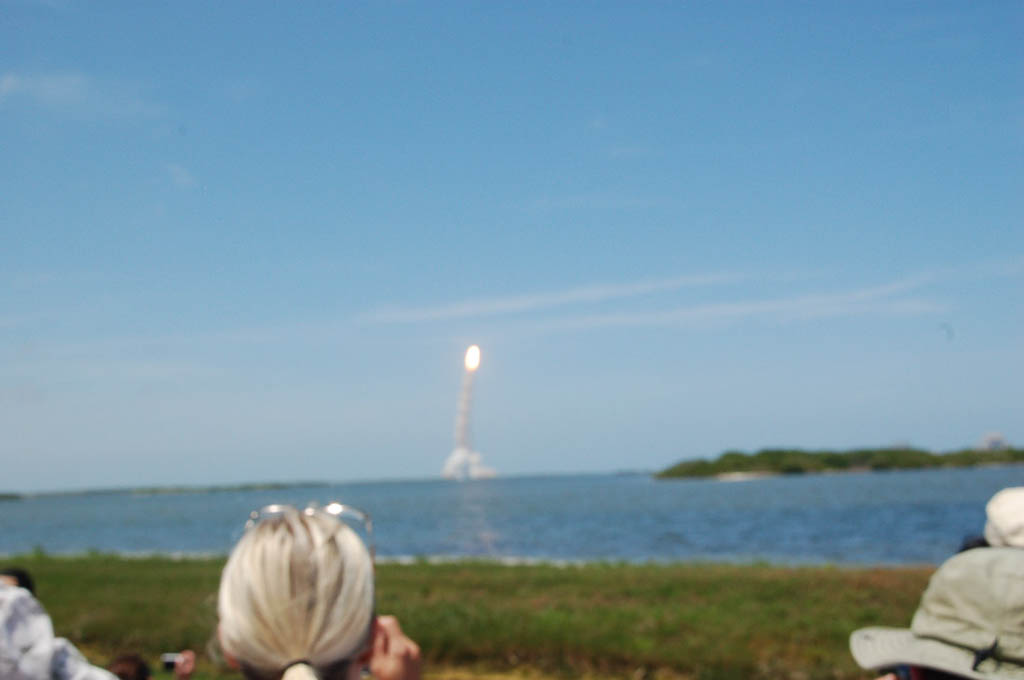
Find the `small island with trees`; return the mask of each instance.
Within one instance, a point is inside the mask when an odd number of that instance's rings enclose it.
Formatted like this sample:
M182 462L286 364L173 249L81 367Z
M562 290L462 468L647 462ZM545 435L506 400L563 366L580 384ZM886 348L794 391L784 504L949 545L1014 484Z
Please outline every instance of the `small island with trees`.
M659 479L717 477L725 479L734 479L781 474L797 474L831 472L935 468L940 467L972 467L982 465L1024 463L1024 449L1010 447L988 450L967 449L943 453L937 453L909 447L869 448L844 451L788 449L764 449L752 454L739 451L727 451L714 460L699 459L682 461L655 474Z

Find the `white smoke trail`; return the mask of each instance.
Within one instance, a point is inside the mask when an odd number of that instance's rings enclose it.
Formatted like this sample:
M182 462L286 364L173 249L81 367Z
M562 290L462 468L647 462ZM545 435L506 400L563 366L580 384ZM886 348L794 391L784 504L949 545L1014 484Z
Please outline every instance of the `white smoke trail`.
M478 346L474 345L467 350L465 360L465 371L457 407L455 425L455 448L445 462L441 473L443 478L460 480L495 477L496 471L483 465L481 454L472 450L469 432L469 426L474 374L479 364L480 354Z
M457 406L455 425L455 439L456 449L463 448L470 450L469 433L469 414L472 395L475 371L466 370L464 374L460 395Z

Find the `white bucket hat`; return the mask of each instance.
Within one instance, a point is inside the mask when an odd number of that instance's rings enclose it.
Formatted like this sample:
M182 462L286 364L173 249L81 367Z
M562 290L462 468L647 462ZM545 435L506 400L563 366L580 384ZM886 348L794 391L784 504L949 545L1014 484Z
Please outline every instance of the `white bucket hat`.
M875 627L857 630L850 637L850 648L855 661L865 669L883 669L903 665L923 666L978 680L1024 680L1024 550L1007 548L981 548L960 553L946 561L933 575L911 623L910 629Z
M1024 487L1010 487L997 492L990 500L986 507L987 519L984 532L985 539L992 546L1002 546L1024 548Z

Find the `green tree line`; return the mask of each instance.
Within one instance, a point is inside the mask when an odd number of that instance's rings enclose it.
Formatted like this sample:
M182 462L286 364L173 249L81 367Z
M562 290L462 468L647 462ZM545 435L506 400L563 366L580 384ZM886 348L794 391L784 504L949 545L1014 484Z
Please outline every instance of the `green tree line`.
M831 471L913 469L941 467L970 467L978 465L1016 463L1024 462L1024 449L1012 448L982 451L970 449L939 453L913 448L870 448L845 451L788 449L764 449L752 454L740 451L727 451L714 460L699 459L682 461L657 473L657 478L706 477L729 473L752 473L797 474Z

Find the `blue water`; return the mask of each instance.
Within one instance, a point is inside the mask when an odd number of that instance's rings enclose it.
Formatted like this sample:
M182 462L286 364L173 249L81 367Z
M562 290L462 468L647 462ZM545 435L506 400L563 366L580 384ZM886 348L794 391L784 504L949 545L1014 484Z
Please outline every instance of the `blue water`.
M195 554L226 553L240 534L249 511L273 502L300 504L338 499L369 511L374 519L377 554L386 558L426 556L635 561L715 560L793 563L939 563L951 554L966 535L982 532L985 504L992 494L1006 486L1024 485L1024 465L953 470L904 471L773 477L740 482L705 480L658 481L642 475L601 475L495 479L459 483L440 481L386 482L272 490L149 495L115 494L34 497L0 504L0 554L25 553L38 547L50 553L102 552Z

